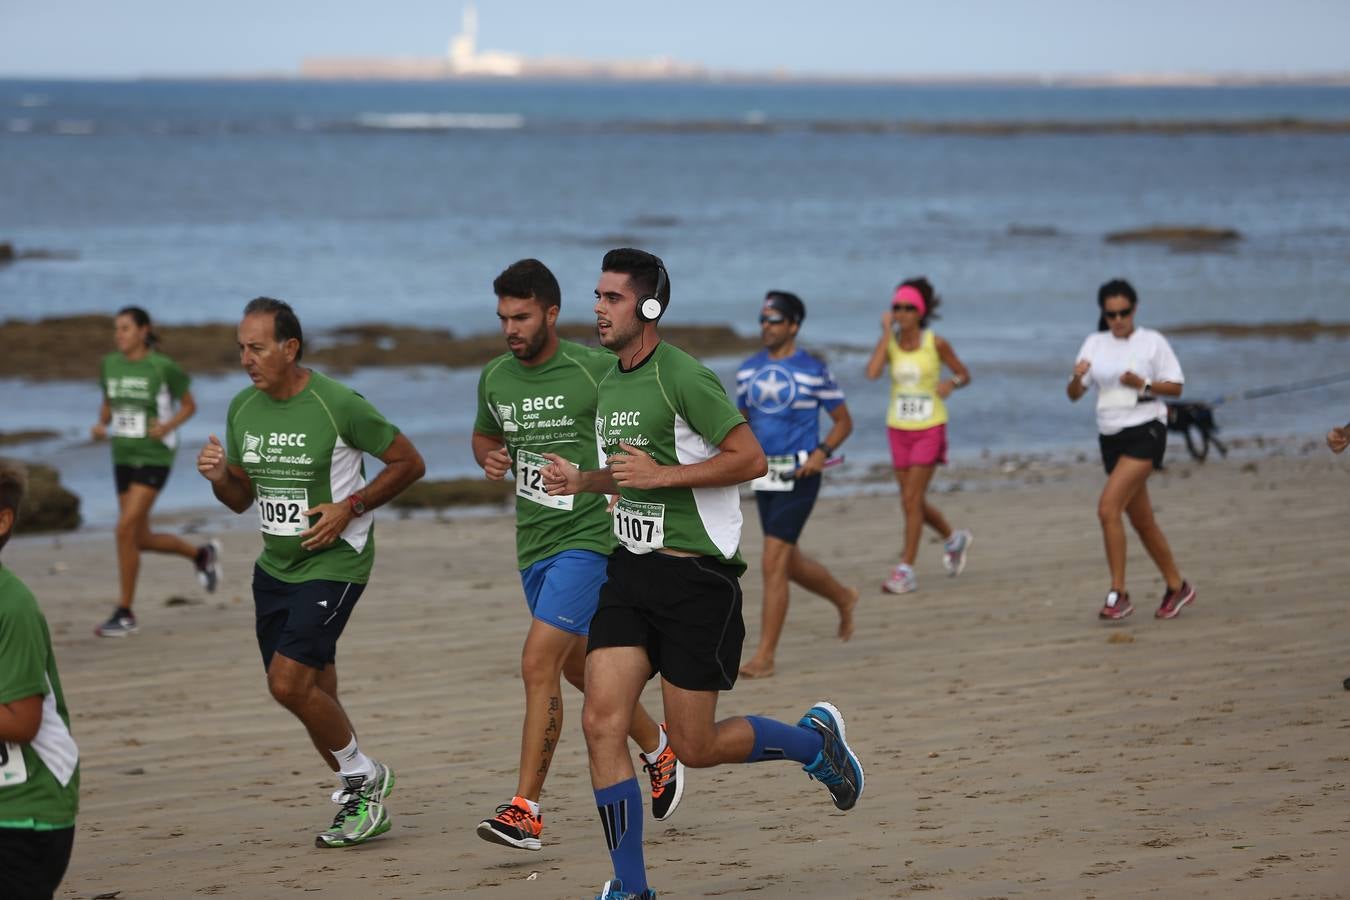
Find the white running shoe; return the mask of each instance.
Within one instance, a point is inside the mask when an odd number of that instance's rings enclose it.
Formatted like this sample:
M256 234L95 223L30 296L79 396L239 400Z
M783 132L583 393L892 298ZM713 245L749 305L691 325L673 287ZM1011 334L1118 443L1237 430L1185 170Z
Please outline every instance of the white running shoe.
M954 532L949 540L944 543L944 554L943 563L950 577L959 576L966 566L968 549L973 541L973 535L968 529L959 529Z
M917 591L917 579L912 569L909 565L901 563L894 568L890 575L882 584L882 590L887 593L900 594Z

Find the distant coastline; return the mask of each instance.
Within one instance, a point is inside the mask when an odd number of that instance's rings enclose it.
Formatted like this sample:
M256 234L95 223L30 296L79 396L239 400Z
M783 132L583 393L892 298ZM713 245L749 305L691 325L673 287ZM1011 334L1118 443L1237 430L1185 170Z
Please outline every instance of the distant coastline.
M443 69L417 74L407 69L371 67L374 59L352 58L358 65L344 72L340 66L250 72L189 74L166 72L149 72L121 77L8 73L0 71L0 81L117 83L122 82L169 82L192 83L231 82L414 82L443 81L476 83L519 84L660 82L715 85L888 86L948 88L1149 89L1309 87L1350 87L1350 71L1291 74L1271 73L1235 73L1001 74L878 74L811 72L715 70L675 63L663 71L657 66L635 66L624 74L624 63L573 70L543 70L530 74L506 76L483 73L460 73Z
M366 367L442 366L451 369L479 366L506 351L499 332L459 334L447 330L381 323L354 323L316 332L307 337L305 359L336 373ZM0 359L0 378L22 378L34 381L87 380L96 377L98 361L111 350L112 317L94 314L31 320L0 320L0 345L8 349ZM234 323L207 323L195 325L158 325L164 351L194 374L236 371L238 364ZM1205 335L1228 339L1350 339L1350 322L1326 322L1311 320L1257 323L1201 322L1168 326L1170 335ZM663 325L662 337L703 357L750 354L761 347L758 335L741 335L725 324ZM594 346L597 342L592 324L565 323L559 326L561 336Z

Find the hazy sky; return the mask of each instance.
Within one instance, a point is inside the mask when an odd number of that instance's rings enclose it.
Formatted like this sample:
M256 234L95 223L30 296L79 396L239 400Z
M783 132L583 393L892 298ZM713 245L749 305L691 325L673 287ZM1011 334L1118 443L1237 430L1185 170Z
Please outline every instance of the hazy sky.
M597 59L628 59L665 55L717 69L855 74L922 74L1299 73L1350 70L1350 0L820 0L629 0L479 0L480 49ZM215 4L194 0L0 0L0 76L80 76L193 75L296 71L302 57L323 55L438 56L458 26L463 0L237 0Z

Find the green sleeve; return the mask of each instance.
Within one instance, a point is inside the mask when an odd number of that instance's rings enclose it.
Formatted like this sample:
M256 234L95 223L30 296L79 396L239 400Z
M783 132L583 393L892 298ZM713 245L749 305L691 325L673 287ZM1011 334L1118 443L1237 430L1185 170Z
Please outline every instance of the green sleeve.
M163 357L164 365L162 375L172 397L176 400L180 400L190 387L190 378L182 368L171 358Z
M689 371L680 373L675 388L676 411L696 432L713 445L720 445L730 431L737 425L746 421L727 395L726 390L714 373L704 366L699 365Z
M491 407L487 397L487 371L486 367L480 375L477 388L477 410L473 426L474 432L490 436L499 437L503 434L500 423Z
M7 703L47 693L46 670L46 650L43 634L41 614L35 604L27 603L0 614L0 703Z
M349 395L344 405L341 435L349 445L377 457L381 456L389 447L400 432L398 428L386 420L365 397L353 391Z
M227 414L224 443L227 463L237 467L242 465L241 457L242 453L239 441L239 436L236 432L234 424L237 413L241 403L242 394L236 396L230 404Z

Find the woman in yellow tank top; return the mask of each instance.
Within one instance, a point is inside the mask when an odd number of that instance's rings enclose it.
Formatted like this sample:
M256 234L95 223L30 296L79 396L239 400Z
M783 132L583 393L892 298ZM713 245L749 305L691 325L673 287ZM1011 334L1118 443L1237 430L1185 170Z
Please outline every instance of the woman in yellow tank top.
M893 464L900 489L905 522L904 541L899 561L883 584L882 590L898 594L918 589L913 568L925 522L944 538L944 567L953 577L963 570L972 536L968 529L953 530L939 510L926 501L926 492L936 466L946 462L946 397L970 382L970 374L947 341L925 328L941 300L925 277L905 281L896 289L890 309L881 317L882 333L867 364L866 378L873 381L889 369L891 385L887 422ZM940 378L943 364L953 373L951 379Z

